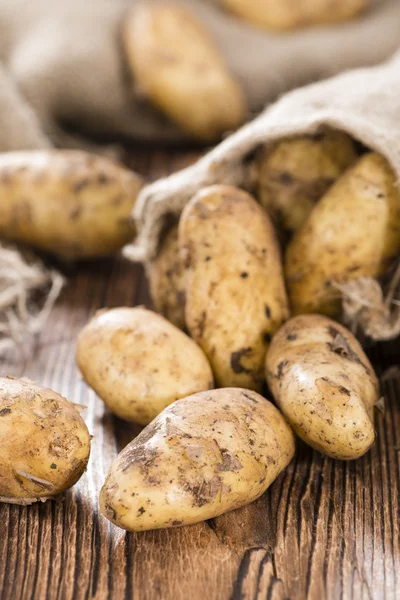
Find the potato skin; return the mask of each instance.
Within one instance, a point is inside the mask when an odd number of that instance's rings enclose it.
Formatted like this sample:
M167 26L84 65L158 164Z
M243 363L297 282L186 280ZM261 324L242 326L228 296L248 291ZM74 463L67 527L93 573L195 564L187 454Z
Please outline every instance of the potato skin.
M90 436L84 421L79 414L81 407L70 402L52 390L41 387L29 380L1 377L0 385L0 501L18 504L29 504L51 498L74 485L85 471L90 453Z
M273 334L289 316L287 300L278 245L273 228L268 217L256 201L246 192L230 186L217 185L204 189L187 204L181 216L179 228L179 241L187 269L186 280L186 324L191 335L202 348L210 361L218 387L245 387L260 392L264 379L264 363L266 351Z
M123 39L127 62L139 90L185 132L202 141L213 141L220 137L222 133L238 127L244 120L247 108L244 94L240 86L229 73L221 55L201 23L184 7L165 4L152 4L137 7L126 19L123 30Z
M267 211L272 220L279 230L289 237L306 221L314 206L336 180L357 158L354 143L348 135L340 131L328 130L323 130L314 135L284 139L271 146L266 146L261 153L258 163L258 198L261 204Z
M117 251L134 236L134 230L130 222L130 214L142 184L141 179L131 171L105 158L79 150L48 150L40 151L4 153L0 157L0 237L13 241L21 242L51 253L60 258L70 260L103 256Z
M335 459L348 460L359 458L370 448L375 439L373 408L379 398L379 383L372 367L358 342L348 330L336 322L321 315L301 315L288 320L274 337L266 359L266 376L277 405L297 434L310 446Z
M167 408L121 452L112 465L100 495L101 510L106 517L118 526L131 531L138 531L192 524L217 516L250 503L262 494L292 459L294 452L294 436L282 415L273 405L255 392L236 388L228 388L196 394L178 401Z
M266 29L291 30L314 25L320 25L345 21L355 17L369 4L370 0L337 0L333 2L329 0L219 0L222 5L244 19Z
M150 292L156 310L164 316L177 327L183 330L185 329L185 269L181 259L178 238L178 225L174 225L167 233L156 258L149 263L146 270L149 282Z
M310 313L320 313L334 317L340 310L340 293L334 285L365 276L376 277L382 275L400 251L400 193L396 185L396 177L386 160L378 154L371 153L364 156L333 185L312 211L305 224L296 233L286 249L285 272L293 314Z
M211 368L202 350L186 335L161 316L140 306L138 308L121 308L99 311L79 335L77 346L77 362L85 380L103 400L109 409L119 417L126 420L146 425L167 406L176 400L190 394L213 388L213 378Z

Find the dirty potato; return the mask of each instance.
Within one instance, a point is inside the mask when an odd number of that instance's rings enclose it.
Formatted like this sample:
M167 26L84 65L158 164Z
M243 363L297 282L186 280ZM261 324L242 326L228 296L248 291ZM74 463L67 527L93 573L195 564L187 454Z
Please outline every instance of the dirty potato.
M348 135L339 131L325 130L313 135L296 137L282 140L270 146L266 146L261 153L258 163L258 198L278 228L286 237L290 237L305 222L314 206L334 182L350 165L356 161L357 156L354 143Z
M139 531L191 524L212 518L250 503L263 493L292 459L294 452L294 435L281 414L272 404L256 393L238 388L228 388L196 394L176 402L166 409L123 450L112 465L100 495L101 510L106 517L118 526L131 531Z
M0 156L0 238L24 243L53 254L62 259L79 259L103 256L115 252L131 239L134 233L130 220L130 214L141 186L141 180L136 174L103 157L76 150L48 150L38 151L5 153Z
M178 225L171 228L167 233L160 247L157 257L148 263L146 270L149 282L150 292L156 310L164 316L177 327L181 329L185 329L185 316L184 312L185 302L185 280L184 282L185 270L180 255L178 239Z
M223 132L236 128L244 120L246 112L246 103L243 91L227 70L222 57L200 22L197 21L192 13L183 7L169 4L149 5L137 7L126 20L123 30L123 39L127 63L133 75L136 88L184 131L199 140L210 141L217 139Z
M266 358L266 374L268 383L277 404L297 434L309 445L330 457L343 460L355 459L363 455L375 441L373 408L379 398L379 384L371 364L354 336L344 327L322 315L302 315L288 320L274 337Z
M325 0L219 0L220 4L244 19L249 21L262 28L278 30L291 30L309 26L333 23L345 21L355 17L369 4L370 0Z
M70 402L52 390L41 387L29 380L1 377L0 385L0 502L19 504L28 504L49 499L74 485L85 471L90 452L90 436L87 428L79 413L82 407Z
M370 153L363 157L336 182L314 208L306 222L296 233L287 247L285 259L285 272L292 309L295 314L308 313L320 313L335 317L340 309L340 284L364 276L374 277L382 275L400 251L400 194L394 172L386 160L380 154Z
M186 335L161 316L140 306L136 308L120 308L100 311L80 333L77 346L77 362L85 380L103 400L109 409L119 417L126 420L146 425L167 406L176 400L196 392L213 388L213 380L211 368L202 350Z
M256 201L246 192L230 186L218 185L204 189L187 204L181 216L179 228L179 241L186 268L186 323L191 335L203 349L211 363L218 387L245 387L256 390L261 390L264 378L264 361L267 348L274 333L288 317L288 307L278 245L273 228L268 217Z

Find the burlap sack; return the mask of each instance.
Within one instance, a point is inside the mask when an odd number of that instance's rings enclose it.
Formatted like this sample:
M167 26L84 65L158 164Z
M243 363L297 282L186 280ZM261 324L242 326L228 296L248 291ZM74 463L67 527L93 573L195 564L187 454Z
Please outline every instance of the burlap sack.
M308 86L288 94L252 122L227 139L194 165L165 179L156 182L144 189L139 198L133 214L138 230L138 236L134 244L125 249L125 255L132 259L146 262L156 254L160 235L166 216L170 214L179 215L185 205L196 192L205 186L217 183L225 183L246 187L249 175L249 163L246 159L260 146L286 136L315 132L322 124L343 130L370 148L385 155L400 177L400 52L395 57L382 66L357 70L340 75L323 82ZM392 278L392 283L386 299L378 282L367 279L341 287L345 299L344 307L347 318L355 325L359 324L369 336L375 339L387 339L400 334L400 306L395 303L399 272Z
M0 0L0 58L6 77L0 73L0 151L46 145L44 134L57 146L68 147L83 143L65 132L65 123L81 132L160 141L183 140L184 136L135 91L134 81L127 74L120 37L120 26L125 14L139 2L158 0ZM371 0L371 7L359 18L344 24L307 29L280 35L259 30L225 13L217 5L219 0L177 0L193 9L203 22L220 48L228 66L243 85L250 107L249 117L287 90L350 68L378 63L391 55L399 44L400 4L399 0Z
M0 151L41 148L56 145L62 147L85 146L91 150L92 145L66 131L66 124L83 133L122 136L139 139L171 141L182 140L184 136L135 92L134 83L127 74L120 39L121 20L140 0L0 0ZM294 86L323 77L350 67L374 64L387 57L397 47L400 18L400 2L396 0L371 0L371 8L359 19L342 25L311 29L280 36L258 30L226 14L216 7L217 0L180 0L180 3L191 7L203 21L221 50L229 67L241 82L246 92L251 112L258 111L263 105ZM10 338L22 342L24 332L34 333L42 324L61 286L60 279L53 273L47 272L40 262L27 264L17 250L0 246L0 350L9 344ZM148 212L151 202L143 213L138 255L144 258L155 249L159 225L165 213L163 204L158 218L156 205ZM42 302L35 309L32 299L37 299L36 290L43 291ZM175 209L179 211L183 203L181 199ZM228 150L229 161L235 161ZM46 292L51 291L46 302Z

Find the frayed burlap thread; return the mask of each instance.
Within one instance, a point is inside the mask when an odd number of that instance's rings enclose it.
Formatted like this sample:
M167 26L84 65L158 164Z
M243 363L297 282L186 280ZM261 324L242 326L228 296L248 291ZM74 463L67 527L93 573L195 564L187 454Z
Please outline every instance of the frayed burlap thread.
M63 278L58 272L48 269L40 261L29 254L24 255L13 246L0 244L0 353L16 344L22 348L27 348L33 336L41 330L62 288L64 282Z
M370 278L360 278L360 279L347 282L343 284L337 284L336 287L341 291L343 300L343 314L345 323L356 333L359 328L366 335L372 339L378 341L390 340L396 337L400 334L400 301L396 298L390 299L384 296L382 288L378 281ZM400 289L397 283L395 292L398 297Z
M145 263L157 254L159 239L165 222L169 215L178 216L186 204L197 191L209 185L223 183L246 187L250 176L249 159L258 147L284 137L314 133L322 126L330 126L347 132L355 139L386 157L400 178L400 59L400 52L388 62L378 67L359 69L289 93L253 121L228 138L194 165L165 179L156 182L146 187L140 195L133 213L138 233L135 243L125 248L125 256ZM345 320L355 323L354 318L365 332L376 340L396 337L400 331L398 311L398 285L392 290L390 300L386 299L377 281L364 279L343 287ZM357 305L355 295L362 300Z

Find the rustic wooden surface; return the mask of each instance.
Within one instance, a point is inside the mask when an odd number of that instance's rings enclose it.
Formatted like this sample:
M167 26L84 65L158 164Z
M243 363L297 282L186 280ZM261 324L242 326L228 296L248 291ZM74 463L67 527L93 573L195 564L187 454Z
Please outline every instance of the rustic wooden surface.
M330 460L300 445L295 460L259 500L249 507L197 526L138 534L129 534L109 524L98 512L98 493L110 464L117 453L137 432L108 413L92 391L82 382L74 362L75 337L91 314L100 307L146 303L148 299L141 267L116 259L69 269L69 283L31 353L12 352L0 358L0 373L32 378L87 406L86 421L94 437L88 470L79 483L59 501L25 507L0 504L0 600L132 599L146 600L305 599L400 599L400 581L399 495L400 489L400 376L382 382L387 411L376 415L377 443L363 459L347 463ZM195 155L137 153L130 156L130 164L150 178L158 177L189 162ZM398 361L397 344L371 347L370 354L379 373Z

